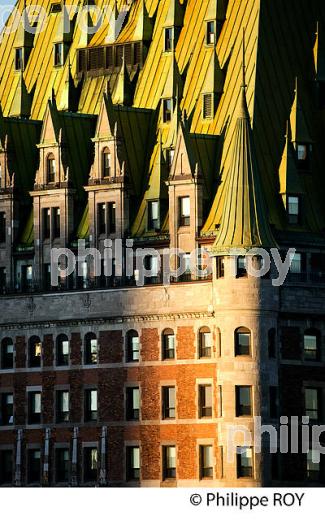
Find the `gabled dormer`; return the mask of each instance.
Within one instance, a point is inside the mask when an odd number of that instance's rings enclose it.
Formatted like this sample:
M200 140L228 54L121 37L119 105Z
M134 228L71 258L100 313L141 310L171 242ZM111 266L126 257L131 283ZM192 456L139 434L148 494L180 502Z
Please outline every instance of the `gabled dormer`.
M170 124L171 122L174 109L179 99L181 98L183 90L183 80L179 70L177 61L174 52L169 56L170 63L166 63L165 67L169 69L166 75L166 82L163 91L161 100L161 120L162 124Z
M123 144L120 129L111 97L109 92L103 94L103 98L100 111L97 122L95 136L92 140L95 145L95 156L89 180L89 185L99 184L101 183L108 184L113 183L121 179L125 174L125 162L126 156L123 152Z
M153 28L153 19L149 17L148 10L147 12L146 4L145 0L140 0L137 14L137 18L136 27L134 31L132 39L135 41L139 41L150 42L152 38Z
M52 188L67 180L67 173L64 169L62 160L63 144L62 126L60 122L60 118L55 99L54 97L48 101L48 103L43 123L40 142L38 146L40 154L39 168L35 180L35 189L39 186L48 186L48 188Z
M57 68L61 67L64 65L67 58L73 35L74 21L70 19L70 12L65 5L62 1L60 12L54 12L50 15L57 18L56 28L56 32L55 37L53 41L53 66Z
M182 26L183 26L184 12L184 6L180 4L179 0L170 0L168 12L164 23L163 30L163 52L167 53L172 52L175 50Z
M202 92L202 119L209 121L214 118L216 110L223 92L224 83L225 75L220 66L219 60L214 47L213 47L211 56L205 79Z
M23 70L21 70L18 78L18 82L16 87L14 96L12 104L10 108L10 116L14 117L25 118L29 118L31 114L32 98L32 92L28 92L27 88L25 83Z
M60 96L58 102L58 106L59 110L71 111L72 112L77 112L80 96L82 84L82 79L76 86L72 76L71 71L71 66L69 62L65 69L65 78L63 87L60 90Z
M297 225L301 223L302 217L302 200L304 192L303 186L301 180L297 166L296 151L292 142L290 121L288 121L285 139L285 145L279 170L280 193L287 215L287 219L288 223Z
M112 96L113 101L115 105L131 106L133 102L134 90L134 86L136 82L137 74L131 82L127 67L124 53L123 52L122 64L118 74L117 80L115 84Z
M34 29L30 24L27 11L25 1L23 7L23 12L17 29L14 46L14 70L17 72L24 71L26 67L28 60L30 54L33 47L34 35Z
M208 4L204 21L205 25L205 44L207 47L211 46L215 46L220 35L223 24L226 18L226 13L228 4L228 0L205 0Z
M312 158L313 146L312 129L310 123L311 119L307 117L308 115L308 98L304 95L296 77L295 94L290 116L290 120L292 135L292 140L296 153L296 158L298 170L305 173L311 172L312 168Z
M196 154L195 148L191 140L189 126L185 111L179 124L173 161L167 183L169 192L169 223L171 247L181 248L185 252L189 253L195 249L196 245L196 237L202 224L203 200L203 182L200 162Z

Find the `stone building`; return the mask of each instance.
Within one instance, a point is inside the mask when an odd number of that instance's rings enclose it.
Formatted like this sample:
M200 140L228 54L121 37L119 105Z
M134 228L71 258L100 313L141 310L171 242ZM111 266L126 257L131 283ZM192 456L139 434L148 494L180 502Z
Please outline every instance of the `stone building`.
M323 0L146 0L42 1L43 16L21 15L25 6L36 2L19 0L2 33L0 50L0 486L214 486L323 485L325 478L323 455L318 463L314 447L271 453L267 434L258 450L256 417L275 430L296 425L310 430L323 422L325 414L325 213L324 206L325 10ZM91 253L77 263L79 268L53 285L52 250L64 247L77 255L79 240L99 258L100 275ZM278 275L275 255L269 267L252 248L280 251L282 261L292 248L291 267L282 285L273 284ZM140 285L138 268L127 273L127 259L117 262L118 251L149 249L144 265L151 272ZM159 263L167 248L180 248L182 270L165 283ZM190 253L199 249L210 251L212 274L191 270ZM239 434L229 443L231 427L251 433L250 440ZM253 267L266 269L262 278L251 275ZM106 11L100 25L93 6ZM81 29L84 20L94 30L89 35Z

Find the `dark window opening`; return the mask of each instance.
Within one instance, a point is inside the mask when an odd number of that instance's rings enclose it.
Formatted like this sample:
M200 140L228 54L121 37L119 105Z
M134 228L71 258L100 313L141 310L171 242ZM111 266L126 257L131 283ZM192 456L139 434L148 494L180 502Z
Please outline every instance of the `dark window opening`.
M126 338L127 358L127 362L138 362L139 360L139 337L137 332L135 331L128 331Z
M92 365L97 364L98 360L98 342L95 334L93 333L88 333L85 337L85 364L88 365Z
M97 421L98 416L97 395L97 390L95 389L89 389L85 390L85 422Z
M3 212L1 212L0 215L0 243L5 243L6 241L6 214Z
M64 61L64 57L63 54L64 48L63 43L55 43L54 46L54 66L57 67L62 66Z
M58 483L68 483L69 481L70 454L68 448L57 448L55 452L55 481Z
M20 71L23 70L24 66L23 59L23 48L16 48L15 51L15 69L16 71Z
M247 277L247 260L245 256L239 256L237 259L237 278L246 277Z
M50 154L47 158L47 182L48 184L53 183L55 182L56 172L56 162L54 157L53 154Z
M205 119L210 119L212 118L214 114L213 105L213 93L203 94L203 107L202 112L204 120Z
M60 208L53 208L53 238L59 238L61 233L60 228Z
M1 343L1 368L4 369L12 369L14 366L14 347L13 342L11 338L4 338Z
M140 395L138 386L133 388L126 388L126 419L129 421L138 421L140 416Z
M236 417L245 416L252 416L252 396L251 387L247 386L236 386Z
M173 102L171 98L168 98L163 100L163 123L170 123L170 122L172 118Z
M175 337L174 332L170 329L166 329L163 333L162 337L163 349L162 356L163 360L174 359L175 359Z
M210 445L202 445L199 447L200 467L200 479L209 479L213 478L213 447Z
M28 420L29 424L40 424L41 422L41 392L28 392L28 403L29 407Z
M69 365L69 353L70 349L68 337L65 335L59 335L57 339L57 365L60 366L65 366Z
M301 218L300 197L298 196L288 196L287 199L287 210L288 220L289 224L296 225L300 224Z
M159 201L149 201L148 204L148 231L157 230L160 228L159 207Z
M13 450L9 449L7 450L0 450L0 485L12 485L13 481Z
M252 448L238 447L237 450L237 478L246 478L244 477L253 478L253 459Z
M199 417L202 418L211 418L212 416L212 386L210 385L199 385L198 391L199 397Z
M189 226L190 224L190 197L186 196L188 197L180 197L179 200L179 225L182 226Z
M3 426L13 425L14 421L13 410L13 394L11 393L3 393L1 394L0 395L1 400L0 417L0 425Z
M165 419L175 419L175 387L162 387L162 418Z
M173 28L165 28L164 33L164 51L166 52L170 52L173 50L173 46L174 32Z
M175 479L176 477L176 447L174 446L163 446L162 455L163 453L163 479Z
M238 329L235 332L235 355L238 356L250 356L251 354L251 334L249 330L243 327Z
M209 45L214 45L216 41L215 26L215 22L213 21L208 21L206 24L206 44Z
M35 367L33 368L39 367L41 366L42 348L42 344L39 338L35 336L34 336L30 338L29 343L29 367Z
M57 392L57 422L60 423L69 422L69 392L65 390L61 390Z
M305 361L320 361L320 335L318 331L312 329L308 329L310 330L305 331L304 338L304 357Z
M138 481L140 478L140 448L135 446L128 446L126 449L126 465L127 481Z
M41 453L40 449L32 449L28 450L28 466L27 470L28 482L30 484L39 484L41 480Z
M47 209L43 209L43 237L44 239L48 239L50 238L51 224L51 211L48 207Z
M84 482L93 482L97 481L98 465L98 452L97 448L91 447L85 447L84 450Z

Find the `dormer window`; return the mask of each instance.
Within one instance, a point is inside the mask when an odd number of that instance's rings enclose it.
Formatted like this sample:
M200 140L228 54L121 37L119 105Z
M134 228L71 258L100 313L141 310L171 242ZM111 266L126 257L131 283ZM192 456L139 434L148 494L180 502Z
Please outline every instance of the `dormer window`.
M163 100L163 122L166 123L170 123L172 116L173 103L172 98L168 98Z
M23 70L23 48L16 48L15 51L15 69L16 71L20 71Z
M64 58L63 53L63 43L55 43L54 46L54 65L55 67L59 67L63 65Z
M211 119L213 116L213 93L206 93L208 94L203 94L203 104L202 111L203 119Z
M301 202L299 196L288 196L287 201L287 212L289 224L299 224L300 222L301 213L300 202Z
M164 33L164 52L172 52L173 48L174 31L173 28L165 28Z
M209 45L214 45L215 43L216 38L215 29L215 22L213 21L208 21L206 24L206 44Z
M47 158L47 184L56 182L55 181L56 167L56 164L55 159L53 154L50 154Z
M297 153L298 169L300 170L309 171L311 166L312 145L308 144L303 144L301 143L297 145Z
M102 157L103 177L106 178L111 176L111 156L110 152L108 148L105 148L103 151Z

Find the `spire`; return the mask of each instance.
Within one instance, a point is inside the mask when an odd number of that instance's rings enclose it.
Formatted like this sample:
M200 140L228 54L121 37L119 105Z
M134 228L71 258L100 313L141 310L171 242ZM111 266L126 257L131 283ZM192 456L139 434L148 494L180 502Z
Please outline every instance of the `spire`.
M125 60L125 56L123 54L122 61L122 65L118 75L113 94L113 100L114 104L119 105L132 105L133 99L133 86L129 76Z
M280 194L286 199L286 194L299 194L303 193L303 191L299 175L297 169L296 160L296 156L294 148L291 139L291 132L290 121L287 121L287 129L285 139L285 146L279 170ZM284 200L284 201L286 205L286 200Z
M31 113L32 97L30 93L28 93L23 76L23 72L21 69L17 87L16 87L12 105L10 111L10 116L16 117L27 118L29 117Z
M151 18L150 18L146 7L145 0L140 0L140 4L138 12L138 17L136 27L133 36L133 41L150 41L152 37L153 28L153 24Z
M290 118L292 133L292 139L294 143L312 143L313 141L311 137L302 103L300 88L298 88L298 78L296 78L295 85L295 96L294 101L292 107Z
M175 148L178 130L182 115L180 110L179 103L178 92L176 93L175 104L172 119L170 125L169 131L166 142L165 143L165 148L168 149Z
M108 32L105 41L105 43L114 43L116 40L119 33L117 21L119 16L119 14L116 0L114 2L114 7L112 11L111 18L110 16L109 23Z
M232 160L226 176L226 191L221 225L212 251L217 255L230 254L232 249L243 249L247 251L255 246L265 248L276 247L276 243L272 234L267 215L267 208L265 203L254 149L253 138L246 98L245 60L243 58L243 78L241 100L237 122L233 147Z

